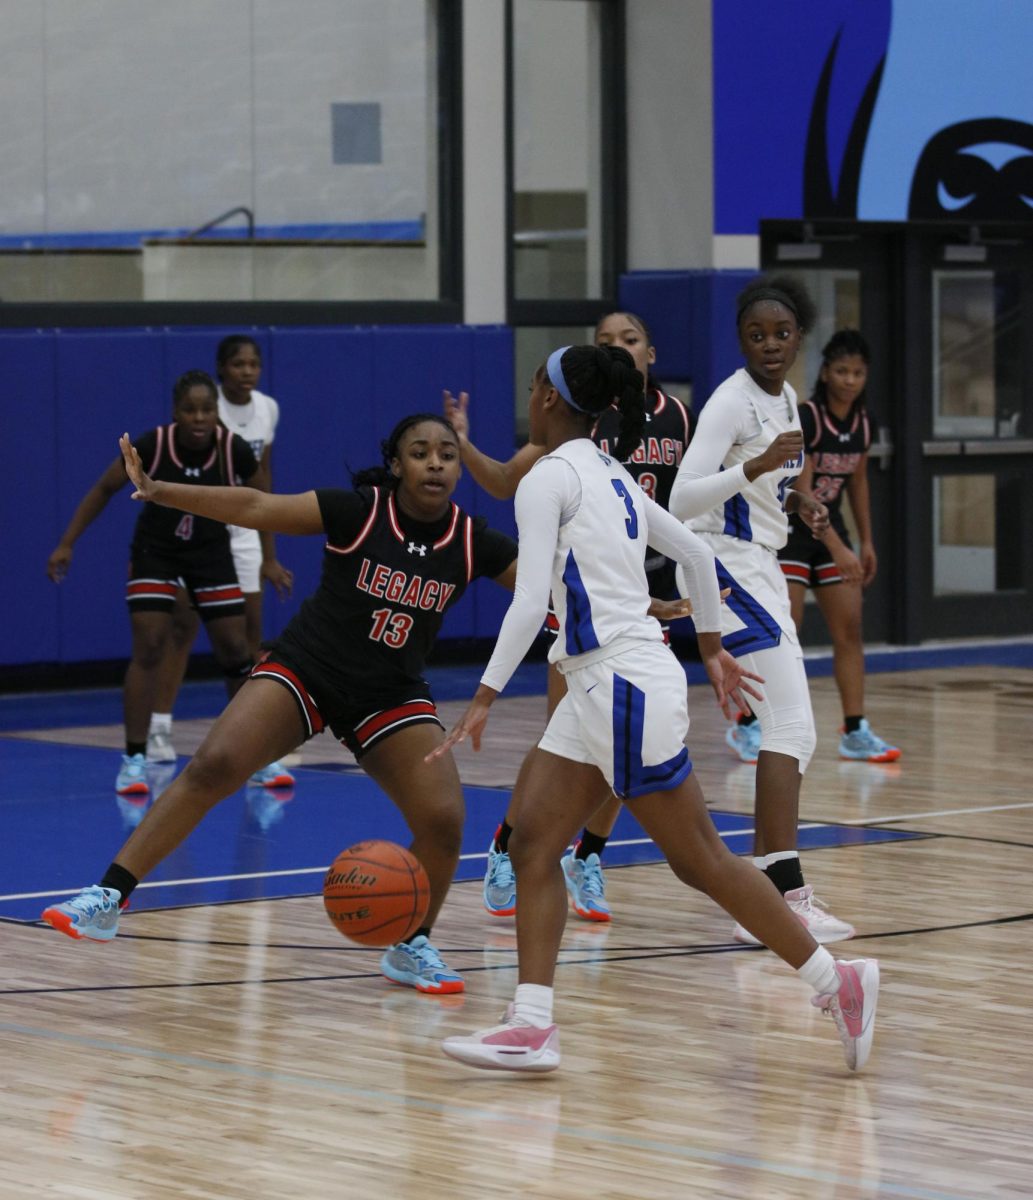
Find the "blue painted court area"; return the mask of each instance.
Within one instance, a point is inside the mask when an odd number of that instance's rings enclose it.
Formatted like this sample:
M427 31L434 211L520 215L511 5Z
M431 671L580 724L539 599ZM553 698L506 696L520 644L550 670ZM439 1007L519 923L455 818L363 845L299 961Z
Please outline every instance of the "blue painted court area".
M133 911L318 894L326 868L340 849L371 836L407 844L408 832L396 808L360 770L297 769L294 789L244 788L215 808L193 834L133 895ZM9 738L0 740L6 786L0 800L0 873L5 889L0 896L0 920L35 921L44 906L98 880L115 853L147 807L112 791L113 755L111 750ZM466 787L468 816L458 880L483 877L486 848L508 802L509 790ZM898 829L823 825L801 828L801 849L906 839L923 836ZM608 867L661 861L661 856L631 816L623 810L605 856ZM735 853L748 853L752 839L751 817L714 811L715 821ZM169 764L151 779L155 795L166 785L177 768Z

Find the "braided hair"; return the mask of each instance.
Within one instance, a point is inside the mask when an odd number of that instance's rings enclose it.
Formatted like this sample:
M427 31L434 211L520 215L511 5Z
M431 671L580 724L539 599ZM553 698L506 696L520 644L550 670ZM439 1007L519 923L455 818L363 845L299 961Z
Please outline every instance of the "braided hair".
M203 370L197 369L191 369L182 374L174 383L172 391L173 406L177 406L191 388L197 386L203 386L211 392L213 398L218 397L218 388L211 376Z
M849 356L859 356L867 366L870 365L871 355L869 344L859 331L847 328L836 331L822 349L822 367L825 368L838 359ZM823 408L827 408L827 385L819 373L812 392L812 398ZM854 408L858 410L866 408L866 388L854 399Z
M780 303L792 313L801 332L806 334L813 326L818 312L806 288L796 277L789 275L762 275L751 281L737 297L737 327L741 329L744 314L755 304L766 301Z
M391 462L399 456L399 447L402 438L407 431L416 425L426 422L434 422L442 426L454 436L458 447L458 437L451 422L441 415L436 413L423 412L410 415L399 421L387 438L380 441L383 465L366 468L350 472L352 481L354 487L367 486L396 487L400 480L391 469Z
M615 402L620 414L619 432L613 455L623 461L637 449L646 423L643 378L630 354L622 347L612 346L579 345L566 347L559 360L563 381L569 391L569 398L564 396L571 408L585 415L586 426L591 426L596 418Z

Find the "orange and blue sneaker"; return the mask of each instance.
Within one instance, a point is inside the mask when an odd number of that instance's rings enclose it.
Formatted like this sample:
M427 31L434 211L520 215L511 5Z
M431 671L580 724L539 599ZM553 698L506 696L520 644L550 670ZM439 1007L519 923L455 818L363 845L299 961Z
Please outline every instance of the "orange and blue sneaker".
M149 792L150 786L147 779L145 755L137 753L131 756L122 754L121 764L116 781L116 792L120 795L145 794Z
M294 776L278 761L274 761L253 773L248 780L249 785L257 785L269 788L280 788L293 786L295 782Z
M94 941L109 941L117 935L120 910L124 907L119 890L92 885L66 901L46 908L40 916L43 921L69 937Z
M861 719L859 729L849 733L842 729L839 749L840 757L844 759L880 763L889 763L897 761L901 756L901 750L876 735L871 729L866 719Z
M561 865L572 909L582 919L599 922L610 922L611 911L605 900L605 882L598 854L592 853L583 860L577 857L576 849L562 858Z
M497 849L494 837L487 853L487 864L482 891L484 907L490 915L502 917L514 915L516 910L516 878L508 853Z
M380 970L385 977L396 983L412 987L421 993L443 995L464 992L465 986L460 975L445 965L436 949L422 933L408 942L401 942L387 948L380 961Z
M469 1066L486 1069L533 1072L542 1073L554 1070L560 1065L559 1033L555 1023L543 1028L534 1026L515 1016L511 1004L502 1023L470 1035L449 1037L442 1042L442 1049L445 1055Z
M869 1056L873 1039L880 978L879 964L877 959L860 959L848 961L837 960L835 965L840 979L838 992L812 996L811 1003L833 1018L843 1045L848 1069L858 1071L864 1066Z

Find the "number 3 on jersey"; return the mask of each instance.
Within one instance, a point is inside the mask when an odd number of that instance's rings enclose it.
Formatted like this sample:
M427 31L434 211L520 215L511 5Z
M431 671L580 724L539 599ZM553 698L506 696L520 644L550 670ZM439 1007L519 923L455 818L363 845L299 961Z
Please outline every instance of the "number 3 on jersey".
M372 611L373 625L369 635L372 641L380 641L392 648L399 648L406 643L413 625L413 618L406 614L394 612L390 609L385 608Z
M637 538L638 530L638 520L631 495L623 482L617 479L611 479L611 483L618 496L622 498L628 515L625 523L627 535L631 539Z

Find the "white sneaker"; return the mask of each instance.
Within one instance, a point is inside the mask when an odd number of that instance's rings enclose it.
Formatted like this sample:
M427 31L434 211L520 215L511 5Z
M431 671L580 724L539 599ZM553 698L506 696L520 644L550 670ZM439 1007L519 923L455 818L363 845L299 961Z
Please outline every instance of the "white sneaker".
M852 938L856 932L853 926L835 917L825 909L823 902L816 898L810 885L788 892L783 898L818 944L827 944ZM758 945L763 944L740 924L736 923L733 932L733 939L746 945Z
M543 1073L556 1069L560 1062L558 1027L554 1024L544 1028L533 1026L514 1016L510 1005L503 1023L470 1035L449 1037L442 1042L442 1051L449 1057L470 1066L489 1069Z
M170 732L165 730L155 730L148 734L146 745L146 762L151 763L165 763L177 761L177 755L172 743Z

